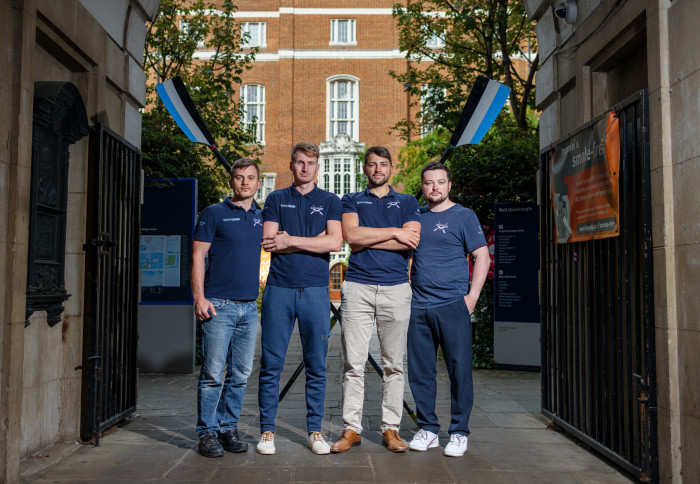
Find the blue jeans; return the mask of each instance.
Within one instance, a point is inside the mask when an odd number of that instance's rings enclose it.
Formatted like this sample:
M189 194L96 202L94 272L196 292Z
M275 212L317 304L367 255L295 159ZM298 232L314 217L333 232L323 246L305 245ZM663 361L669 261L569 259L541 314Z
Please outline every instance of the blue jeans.
M306 385L305 390L307 410L306 419L308 432L320 431L324 412L326 381L326 361L330 323L330 312L328 287L290 288L267 285L262 299L261 330L261 343L262 349L258 399L260 411L261 432L275 431L275 422L279 401L279 384L286 354L296 318L298 322L306 376Z
M232 300L209 298L218 315L207 321L202 322L201 341L202 364L198 384L198 420L196 429L200 437L207 433L237 428L248 378L252 371L257 331L258 314L256 301L240 303ZM228 374L222 384L224 368Z
M408 380L416 406L417 423L420 428L437 434L440 427L435 409L437 387L436 376L437 350L439 345L442 348L450 382L451 404L451 420L448 434L461 434L467 437L470 433L468 423L473 404L471 320L464 298L432 309L420 309L412 308L407 337L408 371Z

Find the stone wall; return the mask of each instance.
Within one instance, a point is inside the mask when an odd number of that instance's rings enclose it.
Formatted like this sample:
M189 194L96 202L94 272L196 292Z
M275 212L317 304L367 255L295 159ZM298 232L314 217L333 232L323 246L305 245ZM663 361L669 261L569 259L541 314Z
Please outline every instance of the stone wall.
M654 290L658 416L658 452L661 482L698 482L700 478L700 390L700 370L696 356L700 351L700 306L697 295L700 284L700 225L698 218L700 201L698 160L700 155L700 106L697 95L700 90L700 52L692 46L700 45L697 22L700 17L700 3L692 0L650 0L618 3L614 0L578 0L578 17L572 26L554 16L553 9L561 0L523 0L528 14L536 20L541 67L537 77L537 105L542 111L540 119L540 144L543 149L631 94L644 88L649 90L652 224L654 253Z
M141 116L138 110L145 104L145 78L141 67L147 18L154 16L158 6L158 0L117 0L111 2L27 0L0 2L0 59L5 67L0 74L0 132L2 139L0 152L0 482L17 481L20 460L58 441L78 439L80 416L84 289L84 253L87 195L88 139L84 138L70 148L66 242L65 287L71 296L65 303L61 323L49 328L44 311L34 313L25 329L32 128L33 94L35 81L67 81L75 84L82 96L91 125L101 122L120 134L136 146L140 145Z

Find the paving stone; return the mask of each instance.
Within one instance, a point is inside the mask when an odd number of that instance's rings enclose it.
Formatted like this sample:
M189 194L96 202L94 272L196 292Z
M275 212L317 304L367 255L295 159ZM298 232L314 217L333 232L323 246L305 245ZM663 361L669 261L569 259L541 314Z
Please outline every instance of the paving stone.
M192 482L344 482L429 482L520 483L600 482L607 483L629 482L627 477L596 456L556 431L546 429L547 420L540 414L540 374L509 371L474 371L475 403L470 422L471 433L468 452L461 458L445 457L442 452L449 438L450 408L449 380L442 361L438 363L438 392L436 407L441 426L439 433L441 447L424 452L391 453L381 442L381 380L370 366L366 366L362 445L341 454L316 456L306 446L306 408L304 392L305 375L303 371L280 405L277 418L276 455L264 456L254 453L260 435L257 397L260 347L258 339L257 355L238 425L241 438L249 443L249 451L242 454L226 453L223 458L209 459L197 454L196 413L197 375L141 375L139 379L139 398L137 410L128 421L102 437L100 447L85 446L67 451L69 444L61 444L51 453L60 454L60 449L66 450L65 457L50 467L40 467L37 458L22 463L23 482L49 483ZM343 431L342 408L342 355L339 330L330 337L325 415L321 425L331 445ZM282 388L302 360L298 335L293 335L281 380ZM418 429L405 411L399 435L408 443ZM378 359L378 343L375 335L370 342L371 353ZM409 407L416 408L407 384L404 397Z

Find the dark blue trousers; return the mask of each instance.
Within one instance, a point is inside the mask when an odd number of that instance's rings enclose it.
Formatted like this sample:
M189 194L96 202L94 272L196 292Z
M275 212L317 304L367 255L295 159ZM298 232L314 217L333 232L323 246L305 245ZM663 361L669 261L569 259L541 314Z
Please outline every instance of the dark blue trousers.
M455 302L434 308L426 309L412 308L407 337L408 379L416 406L417 422L420 428L437 434L440 427L435 410L437 386L436 375L437 349L441 346L446 364L450 381L451 403L451 420L448 433L469 436L468 422L473 405L473 384L472 375L471 318L464 299L461 298Z
M328 287L288 288L268 285L263 295L261 317L261 352L258 399L259 403L261 432L275 431L275 422L279 401L279 384L289 343L296 319L298 323L305 367L306 381L305 391L307 410L306 418L308 431L320 431L323 417L326 385L326 361L330 323L330 312Z

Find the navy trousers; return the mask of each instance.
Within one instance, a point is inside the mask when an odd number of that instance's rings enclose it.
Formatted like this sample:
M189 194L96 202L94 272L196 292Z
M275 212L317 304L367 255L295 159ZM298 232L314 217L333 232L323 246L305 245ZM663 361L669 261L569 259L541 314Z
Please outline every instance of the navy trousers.
M455 302L434 308L426 309L412 308L407 337L408 379L416 406L417 423L420 428L437 434L440 427L435 409L437 387L436 374L437 351L438 347L442 348L450 381L451 403L451 420L448 433L469 436L468 422L473 405L473 383L472 376L471 319L465 300L461 298Z
M263 293L261 319L261 351L258 398L259 403L261 432L275 431L275 422L279 401L279 386L285 358L295 321L298 321L306 376L306 385L305 389L307 410L306 418L308 431L320 431L323 417L326 385L326 361L330 323L329 287L287 288L268 285Z

